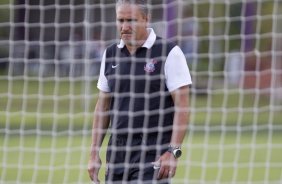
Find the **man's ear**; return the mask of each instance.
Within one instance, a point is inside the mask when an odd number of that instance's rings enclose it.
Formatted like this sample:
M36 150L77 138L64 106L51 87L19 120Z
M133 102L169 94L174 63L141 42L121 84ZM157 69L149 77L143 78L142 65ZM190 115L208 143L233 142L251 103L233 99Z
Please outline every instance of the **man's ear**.
M149 23L151 20L151 15L149 13L146 17L147 22Z
M144 16L145 21L146 19L146 27L148 27L150 22L151 16L150 15L146 15L147 16Z

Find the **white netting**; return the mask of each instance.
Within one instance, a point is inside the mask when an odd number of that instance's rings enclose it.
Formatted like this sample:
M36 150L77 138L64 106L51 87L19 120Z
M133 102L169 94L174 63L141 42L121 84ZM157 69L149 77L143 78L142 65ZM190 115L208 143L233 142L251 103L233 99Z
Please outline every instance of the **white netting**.
M189 131L183 145L184 156L180 159L174 183L281 183L282 179L282 125L282 36L282 3L277 0L151 0L152 26L159 35L178 42L186 55L193 81L190 98L191 113ZM90 148L92 120L97 94L96 86L102 53L105 47L117 41L115 14L115 1L81 0L1 0L0 6L0 183L89 183L87 165ZM103 165L100 174L101 181L104 177L105 165ZM101 155L104 163L105 146Z

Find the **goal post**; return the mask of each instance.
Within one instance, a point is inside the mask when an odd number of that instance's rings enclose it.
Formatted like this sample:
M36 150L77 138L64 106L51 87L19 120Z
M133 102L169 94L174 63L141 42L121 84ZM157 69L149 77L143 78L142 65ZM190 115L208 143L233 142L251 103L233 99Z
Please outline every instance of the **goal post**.
M179 160L176 174L172 181L179 184L202 183L281 183L282 179L282 99L281 95L282 83L282 3L277 0L148 0L151 16L150 25L159 36L177 43L184 53L189 67L193 83L190 88L190 113L189 128L182 146L183 155ZM26 0L1 0L0 5L0 183L90 183L87 168L90 149L93 113L98 94L97 83L103 51L110 45L119 41L116 27L115 0ZM106 170L105 155L109 136L106 136L101 151L102 165L99 176L103 182Z

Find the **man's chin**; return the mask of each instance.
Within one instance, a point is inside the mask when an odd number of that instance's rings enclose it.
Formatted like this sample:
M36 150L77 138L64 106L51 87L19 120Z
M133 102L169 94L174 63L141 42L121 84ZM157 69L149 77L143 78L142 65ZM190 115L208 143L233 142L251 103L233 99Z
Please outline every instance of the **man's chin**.
M135 45L136 43L136 41L132 39L126 39L122 38L123 42L127 45Z
M122 37L121 37L124 41L129 42L133 40L133 39L132 35L122 35Z

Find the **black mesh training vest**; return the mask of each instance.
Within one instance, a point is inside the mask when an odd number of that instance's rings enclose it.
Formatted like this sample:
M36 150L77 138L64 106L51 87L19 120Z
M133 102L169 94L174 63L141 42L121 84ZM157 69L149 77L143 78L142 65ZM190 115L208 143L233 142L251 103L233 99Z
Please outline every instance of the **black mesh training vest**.
M111 106L110 110L112 133L116 133L122 135L126 135L130 134L134 135L139 134L146 134L156 139L150 141L154 144L158 136L168 135L168 139L170 139L173 121L174 111L174 104L171 95L166 86L164 71L164 67L167 56L175 44L171 43L166 43L162 38L157 38L152 48L148 49L143 47L139 48L134 55L130 55L130 54L126 47L119 49L116 43L107 48L105 66L105 75L107 79L111 94Z

